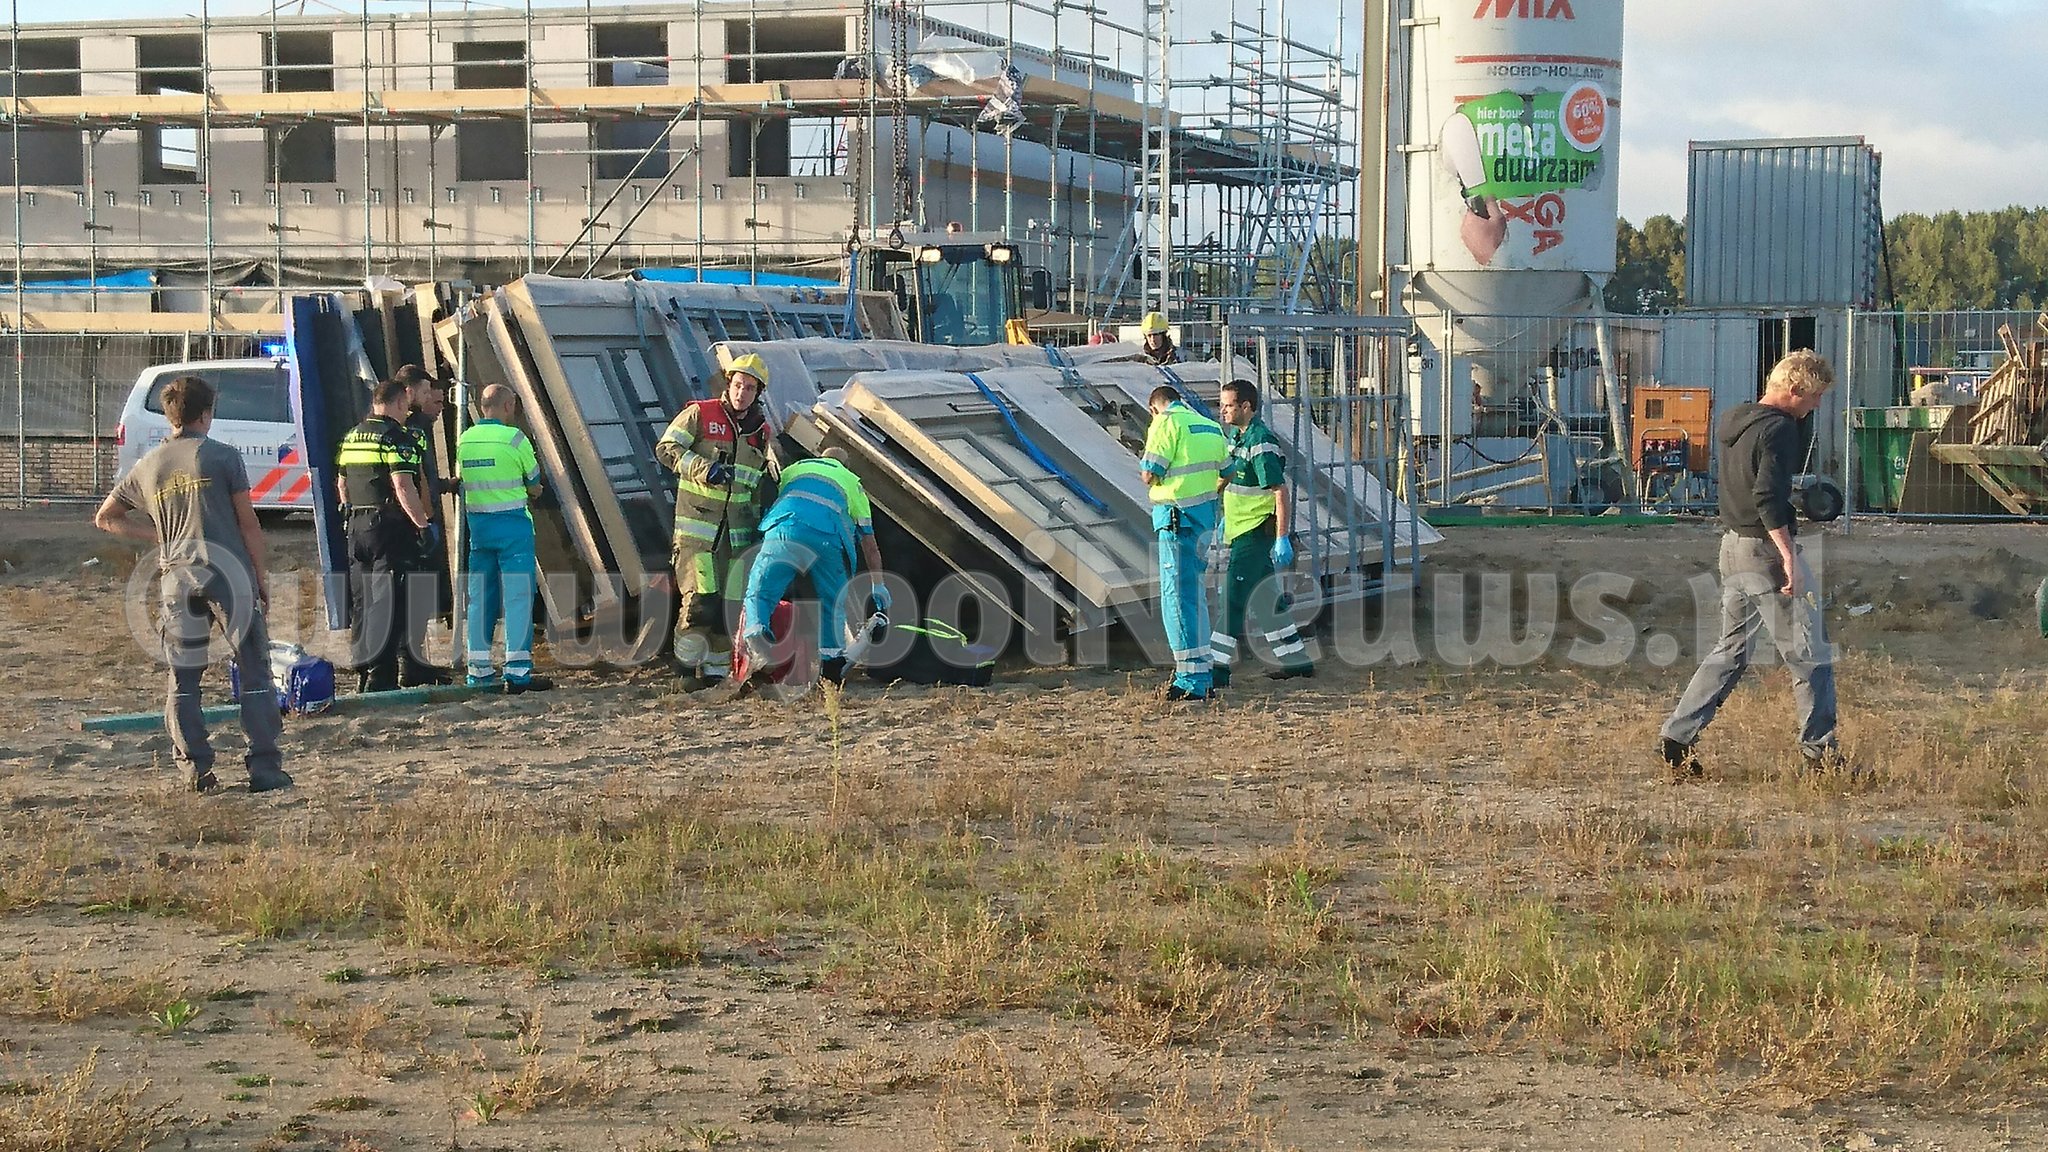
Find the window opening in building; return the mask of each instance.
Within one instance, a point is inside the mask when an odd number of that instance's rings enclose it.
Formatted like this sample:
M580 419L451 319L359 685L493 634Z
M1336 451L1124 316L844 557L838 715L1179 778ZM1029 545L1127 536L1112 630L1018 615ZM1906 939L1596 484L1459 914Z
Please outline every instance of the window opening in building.
M137 36L137 94L203 94L203 38L196 33ZM138 128L140 184L195 184L201 181L201 143L199 128L153 125Z
M10 85L17 84L21 97L81 95L79 39L72 37L58 38L28 38L0 44L0 62L8 71L0 74L0 97L18 94ZM16 172L12 147L0 159L0 167L14 185L73 186L85 183L84 134L72 128L19 128L19 168Z
M523 119L484 120L471 119L456 124L457 179L465 182L522 181L529 179L527 144ZM455 88L465 90L498 89L524 90L528 83L527 45L522 41L483 41L455 44Z
M661 86L670 82L666 23L623 23L597 25L593 30L593 85L598 87ZM668 123L666 118L630 118L598 122L592 126L592 147L595 152L594 175L606 180L656 179L665 174L671 158L663 135Z
M791 121L784 118L736 119L727 123L729 175L735 177L786 177L790 175L790 143Z
M325 32L263 33L265 91L273 93L306 92L330 92L334 90L333 34ZM336 125L311 121L265 129L266 175L276 183L335 183L337 179Z
M726 43L728 47L727 79L730 83L834 78L847 55L846 21L838 17L788 17L726 22Z
M843 174L846 143L844 120L828 118L795 118L790 121L790 175L797 177L835 177Z

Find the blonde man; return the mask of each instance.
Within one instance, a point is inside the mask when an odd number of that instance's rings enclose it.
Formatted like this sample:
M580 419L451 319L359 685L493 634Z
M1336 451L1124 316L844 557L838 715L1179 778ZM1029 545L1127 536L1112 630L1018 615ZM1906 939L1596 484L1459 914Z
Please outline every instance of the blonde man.
M1830 650L1823 634L1819 586L1796 546L1796 516L1792 500L1793 478L1801 458L1798 421L1814 412L1836 380L1832 367L1815 352L1793 351L1772 368L1761 400L1733 408L1720 419L1717 430L1720 515L1725 531L1720 545L1721 631L1719 640L1703 660L1661 731L1660 756L1675 779L1702 776L1703 768L1695 748L1699 736L1734 689L1750 661L1759 627L1766 624L1794 681L1803 771L1814 772L1839 767L1836 698Z

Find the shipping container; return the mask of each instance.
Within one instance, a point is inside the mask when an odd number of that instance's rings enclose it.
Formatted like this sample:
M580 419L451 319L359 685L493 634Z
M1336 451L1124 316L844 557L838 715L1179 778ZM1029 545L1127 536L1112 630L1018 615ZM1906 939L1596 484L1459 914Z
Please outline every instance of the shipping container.
M1687 306L1709 308L1831 308L1876 306L1881 254L1880 155L1860 137L1692 142L1689 149L1687 238L1685 295Z

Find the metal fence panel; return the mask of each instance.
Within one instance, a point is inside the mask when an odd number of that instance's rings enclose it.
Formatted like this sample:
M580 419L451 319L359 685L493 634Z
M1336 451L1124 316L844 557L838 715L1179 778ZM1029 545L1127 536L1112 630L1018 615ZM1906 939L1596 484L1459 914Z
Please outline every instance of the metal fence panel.
M15 332L7 337L3 346L14 364L13 379L5 383L7 424L0 436L0 498L19 505L35 500L87 500L99 498L112 484L116 467L118 427L123 406L139 374L149 366L173 362L255 355L259 341L246 336L212 336L184 334Z
M1849 364L1845 391L1857 401L1845 415L1845 484L1851 511L1916 519L2015 519L2048 516L2048 459L2040 419L2015 438L2010 428L1994 433L1978 402L1982 391L2008 359L2003 327L2030 363L2042 356L2048 335L2035 311L1949 311L1945 312L1861 312L1853 318L1853 342L1860 351ZM2035 388L2048 386L2042 370L2034 369Z

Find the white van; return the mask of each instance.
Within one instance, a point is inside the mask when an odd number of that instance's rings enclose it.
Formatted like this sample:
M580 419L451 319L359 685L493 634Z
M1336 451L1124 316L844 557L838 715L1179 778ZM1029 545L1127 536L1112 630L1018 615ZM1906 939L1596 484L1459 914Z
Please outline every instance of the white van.
M245 460L254 508L268 512L312 511L311 481L304 450L292 419L287 388L288 372L283 359L254 358L190 362L153 366L141 372L125 404L117 430L117 483L145 453L171 435L161 400L164 387L178 376L197 375L213 386L217 395L210 437L236 448Z

